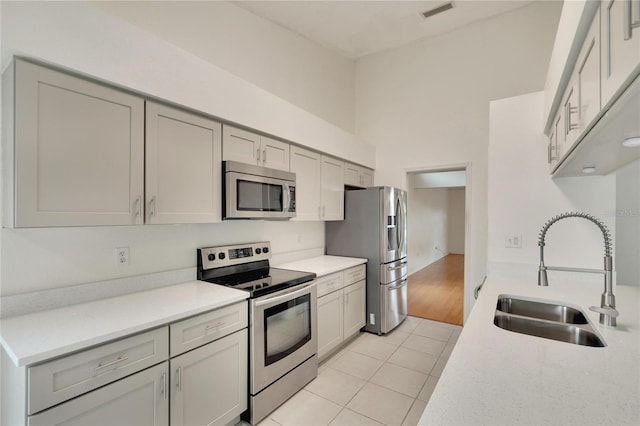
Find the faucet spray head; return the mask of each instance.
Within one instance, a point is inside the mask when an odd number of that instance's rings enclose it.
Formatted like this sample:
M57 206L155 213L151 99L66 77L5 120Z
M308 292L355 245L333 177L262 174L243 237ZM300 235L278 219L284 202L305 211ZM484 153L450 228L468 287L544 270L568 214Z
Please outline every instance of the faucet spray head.
M548 282L547 271L546 267L542 266L539 267L538 276L538 286L548 286Z

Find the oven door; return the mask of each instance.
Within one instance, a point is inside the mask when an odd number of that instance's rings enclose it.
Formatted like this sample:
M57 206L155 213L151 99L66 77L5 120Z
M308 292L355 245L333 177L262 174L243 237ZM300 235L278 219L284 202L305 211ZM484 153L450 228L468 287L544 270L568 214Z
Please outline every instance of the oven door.
M224 197L225 205L224 212L224 219L250 219L254 218L265 219L287 219L296 216L295 209L295 182L280 179L266 176L260 176L235 172L225 172Z
M290 371L313 355L317 353L317 294L315 281L251 300L250 363L250 392L254 395Z

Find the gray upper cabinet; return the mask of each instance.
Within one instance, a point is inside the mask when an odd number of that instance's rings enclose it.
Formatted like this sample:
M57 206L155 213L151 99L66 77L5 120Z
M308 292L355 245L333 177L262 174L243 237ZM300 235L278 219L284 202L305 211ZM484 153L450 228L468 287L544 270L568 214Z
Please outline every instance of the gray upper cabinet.
M626 82L632 77L634 69L640 64L640 0L604 0L601 5L602 64L602 105L607 104L619 90L624 88Z
M290 165L290 147L288 143L280 141L245 130L228 125L224 125L223 148L223 160L230 160L267 167L280 170L289 171Z
M586 38L579 56L575 71L576 85L578 92L578 133L582 133L592 122L601 108L600 77L600 49L601 45L600 40L600 12L599 10L594 19Z
M158 103L147 101L146 106L145 197L145 222L151 224L174 223L204 223L219 222L221 218L220 202L221 198L221 125L216 121Z
M558 34L573 37L572 50L577 53L569 55L565 65L565 74L570 68L571 72L568 82L559 86L553 98L560 101L557 111L551 111L545 130L550 137L549 158L551 172L554 177L582 176L588 168L598 175L605 175L640 157L639 150L630 150L622 145L623 139L640 134L640 121L638 117L640 85L640 0L605 0L598 2L583 2L584 8L577 28L573 33L559 30Z
M14 121L13 135L8 128L3 136L6 157L15 157L13 164L5 163L5 225L19 227L77 226L100 225L126 225L143 223L144 155L144 101L139 97L90 81L17 59L4 76L3 86L6 96L14 102L15 110L10 112Z
M347 162L345 162L344 171L344 185L354 187L364 188L373 186L373 170L363 167Z

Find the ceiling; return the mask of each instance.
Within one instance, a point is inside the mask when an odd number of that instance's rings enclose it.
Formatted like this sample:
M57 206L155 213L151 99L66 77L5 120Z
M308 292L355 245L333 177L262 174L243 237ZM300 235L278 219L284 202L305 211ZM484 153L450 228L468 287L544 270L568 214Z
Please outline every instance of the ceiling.
M307 0L287 1L268 1L233 1L235 5L262 17L350 58L357 58L384 50L395 48L416 40L436 36L466 25L533 3L531 0L455 0L453 8L426 19L422 16L423 12L442 5L448 0L406 1L401 0L391 1L386 0L374 1L344 1L340 0L326 1Z

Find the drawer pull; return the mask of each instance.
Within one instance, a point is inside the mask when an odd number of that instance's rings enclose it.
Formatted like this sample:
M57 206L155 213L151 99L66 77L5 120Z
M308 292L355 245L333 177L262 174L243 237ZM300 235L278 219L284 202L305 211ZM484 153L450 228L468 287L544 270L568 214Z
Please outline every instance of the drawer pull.
M96 374L97 373L101 370L117 364L128 360L130 358L127 356L120 356L115 359L106 363L103 364L101 363L96 366L94 370Z
M219 322L214 325L207 325L205 328L205 333L207 333L212 330L216 330L225 325L225 322L221 321L222 322Z

